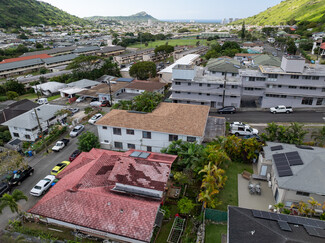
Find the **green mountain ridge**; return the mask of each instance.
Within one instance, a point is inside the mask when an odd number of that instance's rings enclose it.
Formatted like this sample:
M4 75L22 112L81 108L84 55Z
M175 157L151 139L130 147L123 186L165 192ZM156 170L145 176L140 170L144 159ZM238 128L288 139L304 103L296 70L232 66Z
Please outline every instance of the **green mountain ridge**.
M39 1L33 0L0 0L0 27L5 28L25 26L34 26L42 24L47 25L69 25L71 24L84 25L90 22L69 14L47 3Z
M106 20L121 21L127 21L140 22L144 22L149 20L150 19L153 21L158 21L158 20L150 15L143 11L129 16L96 16L88 17L84 18L84 19L92 21Z
M257 25L274 25L285 24L291 20L295 20L299 22L304 21L314 22L325 23L325 0L286 0L279 3L279 4L251 17L234 22L234 24L241 24L244 20L246 24Z

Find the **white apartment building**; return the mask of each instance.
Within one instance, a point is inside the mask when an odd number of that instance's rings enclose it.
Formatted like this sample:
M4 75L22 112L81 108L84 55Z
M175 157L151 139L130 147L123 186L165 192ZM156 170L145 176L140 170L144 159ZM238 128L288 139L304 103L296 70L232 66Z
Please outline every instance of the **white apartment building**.
M168 103L162 102L152 113L148 113L120 110L112 110L96 123L100 142L102 147L107 149L124 150L134 149L155 152L160 152L161 149L168 146L171 142L181 139L185 141L201 143L204 137L209 111L209 106L204 106Z

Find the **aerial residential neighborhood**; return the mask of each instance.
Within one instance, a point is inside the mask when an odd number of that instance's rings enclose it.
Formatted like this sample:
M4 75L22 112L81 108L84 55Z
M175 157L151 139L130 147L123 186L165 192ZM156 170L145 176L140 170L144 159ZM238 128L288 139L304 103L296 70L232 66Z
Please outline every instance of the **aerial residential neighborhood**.
M34 0L5 0L0 3L0 242L68 242L195 243L325 242L325 56L325 0L215 1L166 1L162 4L147 0L116 2L100 0L80 0L76 6L72 1Z

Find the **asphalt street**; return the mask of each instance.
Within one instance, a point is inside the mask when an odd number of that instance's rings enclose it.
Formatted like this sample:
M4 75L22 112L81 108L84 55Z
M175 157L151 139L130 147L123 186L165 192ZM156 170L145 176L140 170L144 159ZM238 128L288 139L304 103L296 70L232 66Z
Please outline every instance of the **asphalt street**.
M60 76L66 74L72 73L72 71L70 70L65 70L61 71L50 73L39 75L34 76L27 78L21 78L17 80L22 83L27 83L35 81L39 81L40 77L42 77L42 76L46 78L47 79L51 79L49 78Z
M295 111L290 114L273 114L269 112L265 111L252 111L238 112L234 114L219 114L215 112L210 112L210 115L215 116L221 117L225 117L228 122L240 121L248 123L259 123L264 124L273 122L286 123L294 122L305 123L325 123L325 110L321 112L317 111Z
M30 190L35 186L37 182L44 178L47 175L49 175L53 167L58 163L68 159L72 152L77 149L77 144L78 138L68 138L71 140L68 144L62 151L58 152L52 152L46 156L43 152L33 157L28 158L28 164L34 168L34 172L33 175L24 180L21 185L12 189L18 189L22 191L28 197L28 201L20 201L19 204L22 210L26 211L36 204L41 197L34 197L29 194ZM0 218L0 229L4 229L7 224L9 219L13 219L18 215L11 212L8 207L4 209L2 214ZM85 127L85 131L89 131L94 132L97 136L97 131L96 126L87 124Z

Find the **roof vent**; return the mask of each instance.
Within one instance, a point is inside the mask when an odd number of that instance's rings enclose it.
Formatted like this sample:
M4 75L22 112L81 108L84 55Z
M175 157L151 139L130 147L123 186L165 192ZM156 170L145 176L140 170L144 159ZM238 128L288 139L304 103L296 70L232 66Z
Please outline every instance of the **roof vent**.
M111 204L111 202L108 202L107 205L110 206Z
M120 209L120 213L123 214L124 210L122 209Z

